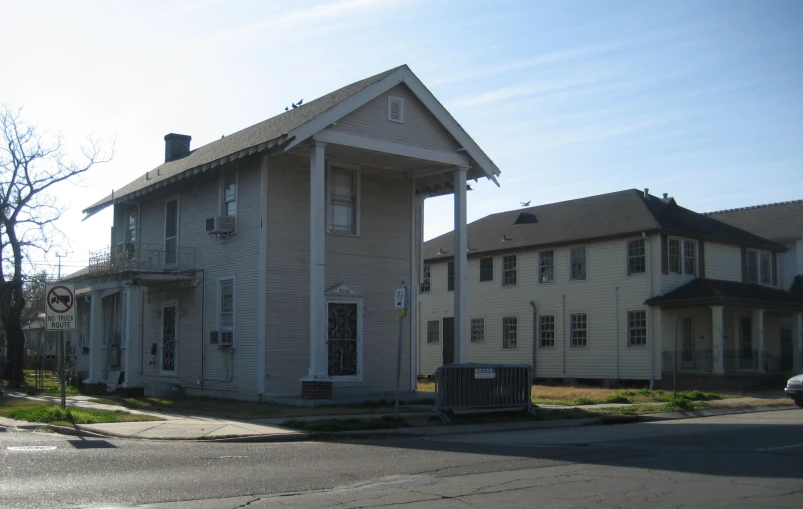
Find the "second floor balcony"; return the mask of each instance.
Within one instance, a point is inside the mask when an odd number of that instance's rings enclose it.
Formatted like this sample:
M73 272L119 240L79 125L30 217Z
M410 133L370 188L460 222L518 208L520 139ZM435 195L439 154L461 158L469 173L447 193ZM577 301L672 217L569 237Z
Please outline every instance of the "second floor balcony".
M88 269L90 275L99 276L126 273L176 273L190 271L195 269L195 249L173 245L158 245L129 242L124 242L100 251L90 252Z

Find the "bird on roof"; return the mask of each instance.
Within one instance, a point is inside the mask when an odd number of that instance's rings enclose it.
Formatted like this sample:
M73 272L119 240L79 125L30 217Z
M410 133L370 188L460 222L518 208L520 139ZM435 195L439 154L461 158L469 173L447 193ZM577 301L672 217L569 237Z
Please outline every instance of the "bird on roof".
M297 103L297 106L300 106L302 104L303 100L302 98L301 101L300 99Z
M288 111L289 109L289 107L285 107L285 111Z
M526 207L530 205L531 201L526 201L528 202L520 202L520 203L522 207Z

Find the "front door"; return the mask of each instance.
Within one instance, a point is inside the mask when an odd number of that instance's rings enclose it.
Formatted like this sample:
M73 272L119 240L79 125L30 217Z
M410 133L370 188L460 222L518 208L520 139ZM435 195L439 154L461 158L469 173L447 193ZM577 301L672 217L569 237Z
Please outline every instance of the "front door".
M780 346L781 347L780 368L783 371L789 371L793 370L793 353L792 330L785 328L781 329Z
M681 366L682 369L693 369L697 368L696 363L696 359L694 353L694 340L692 332L692 319L689 317L683 317L682 320L681 335L682 343Z
M454 317L445 317L443 320L443 365L454 363Z
M162 375L177 375L177 364L178 349L177 345L178 335L178 328L177 303L170 302L163 305L162 309L160 366Z
M360 350L360 304L356 302L347 302L331 301L327 303L328 311L327 342L328 356L328 376L333 377L346 377L352 379L358 379L360 362L359 356Z
M742 317L740 323L740 344L739 367L742 369L753 369L755 368L753 360L752 331L752 320L748 317Z

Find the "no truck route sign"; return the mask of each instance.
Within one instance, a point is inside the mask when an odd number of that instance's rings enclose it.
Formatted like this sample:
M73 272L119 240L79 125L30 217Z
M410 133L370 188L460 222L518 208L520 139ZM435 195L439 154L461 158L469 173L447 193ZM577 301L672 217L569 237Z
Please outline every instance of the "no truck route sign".
M74 284L60 283L46 285L46 307L46 330L51 331L71 331L76 330L75 305L75 293Z

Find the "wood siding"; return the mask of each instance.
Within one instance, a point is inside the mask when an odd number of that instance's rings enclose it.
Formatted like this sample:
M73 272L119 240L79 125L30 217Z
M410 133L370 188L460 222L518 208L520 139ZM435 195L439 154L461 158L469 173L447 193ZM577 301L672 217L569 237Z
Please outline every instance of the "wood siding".
M706 277L712 279L742 282L742 270L741 251L740 247L713 242L706 242L705 249Z

